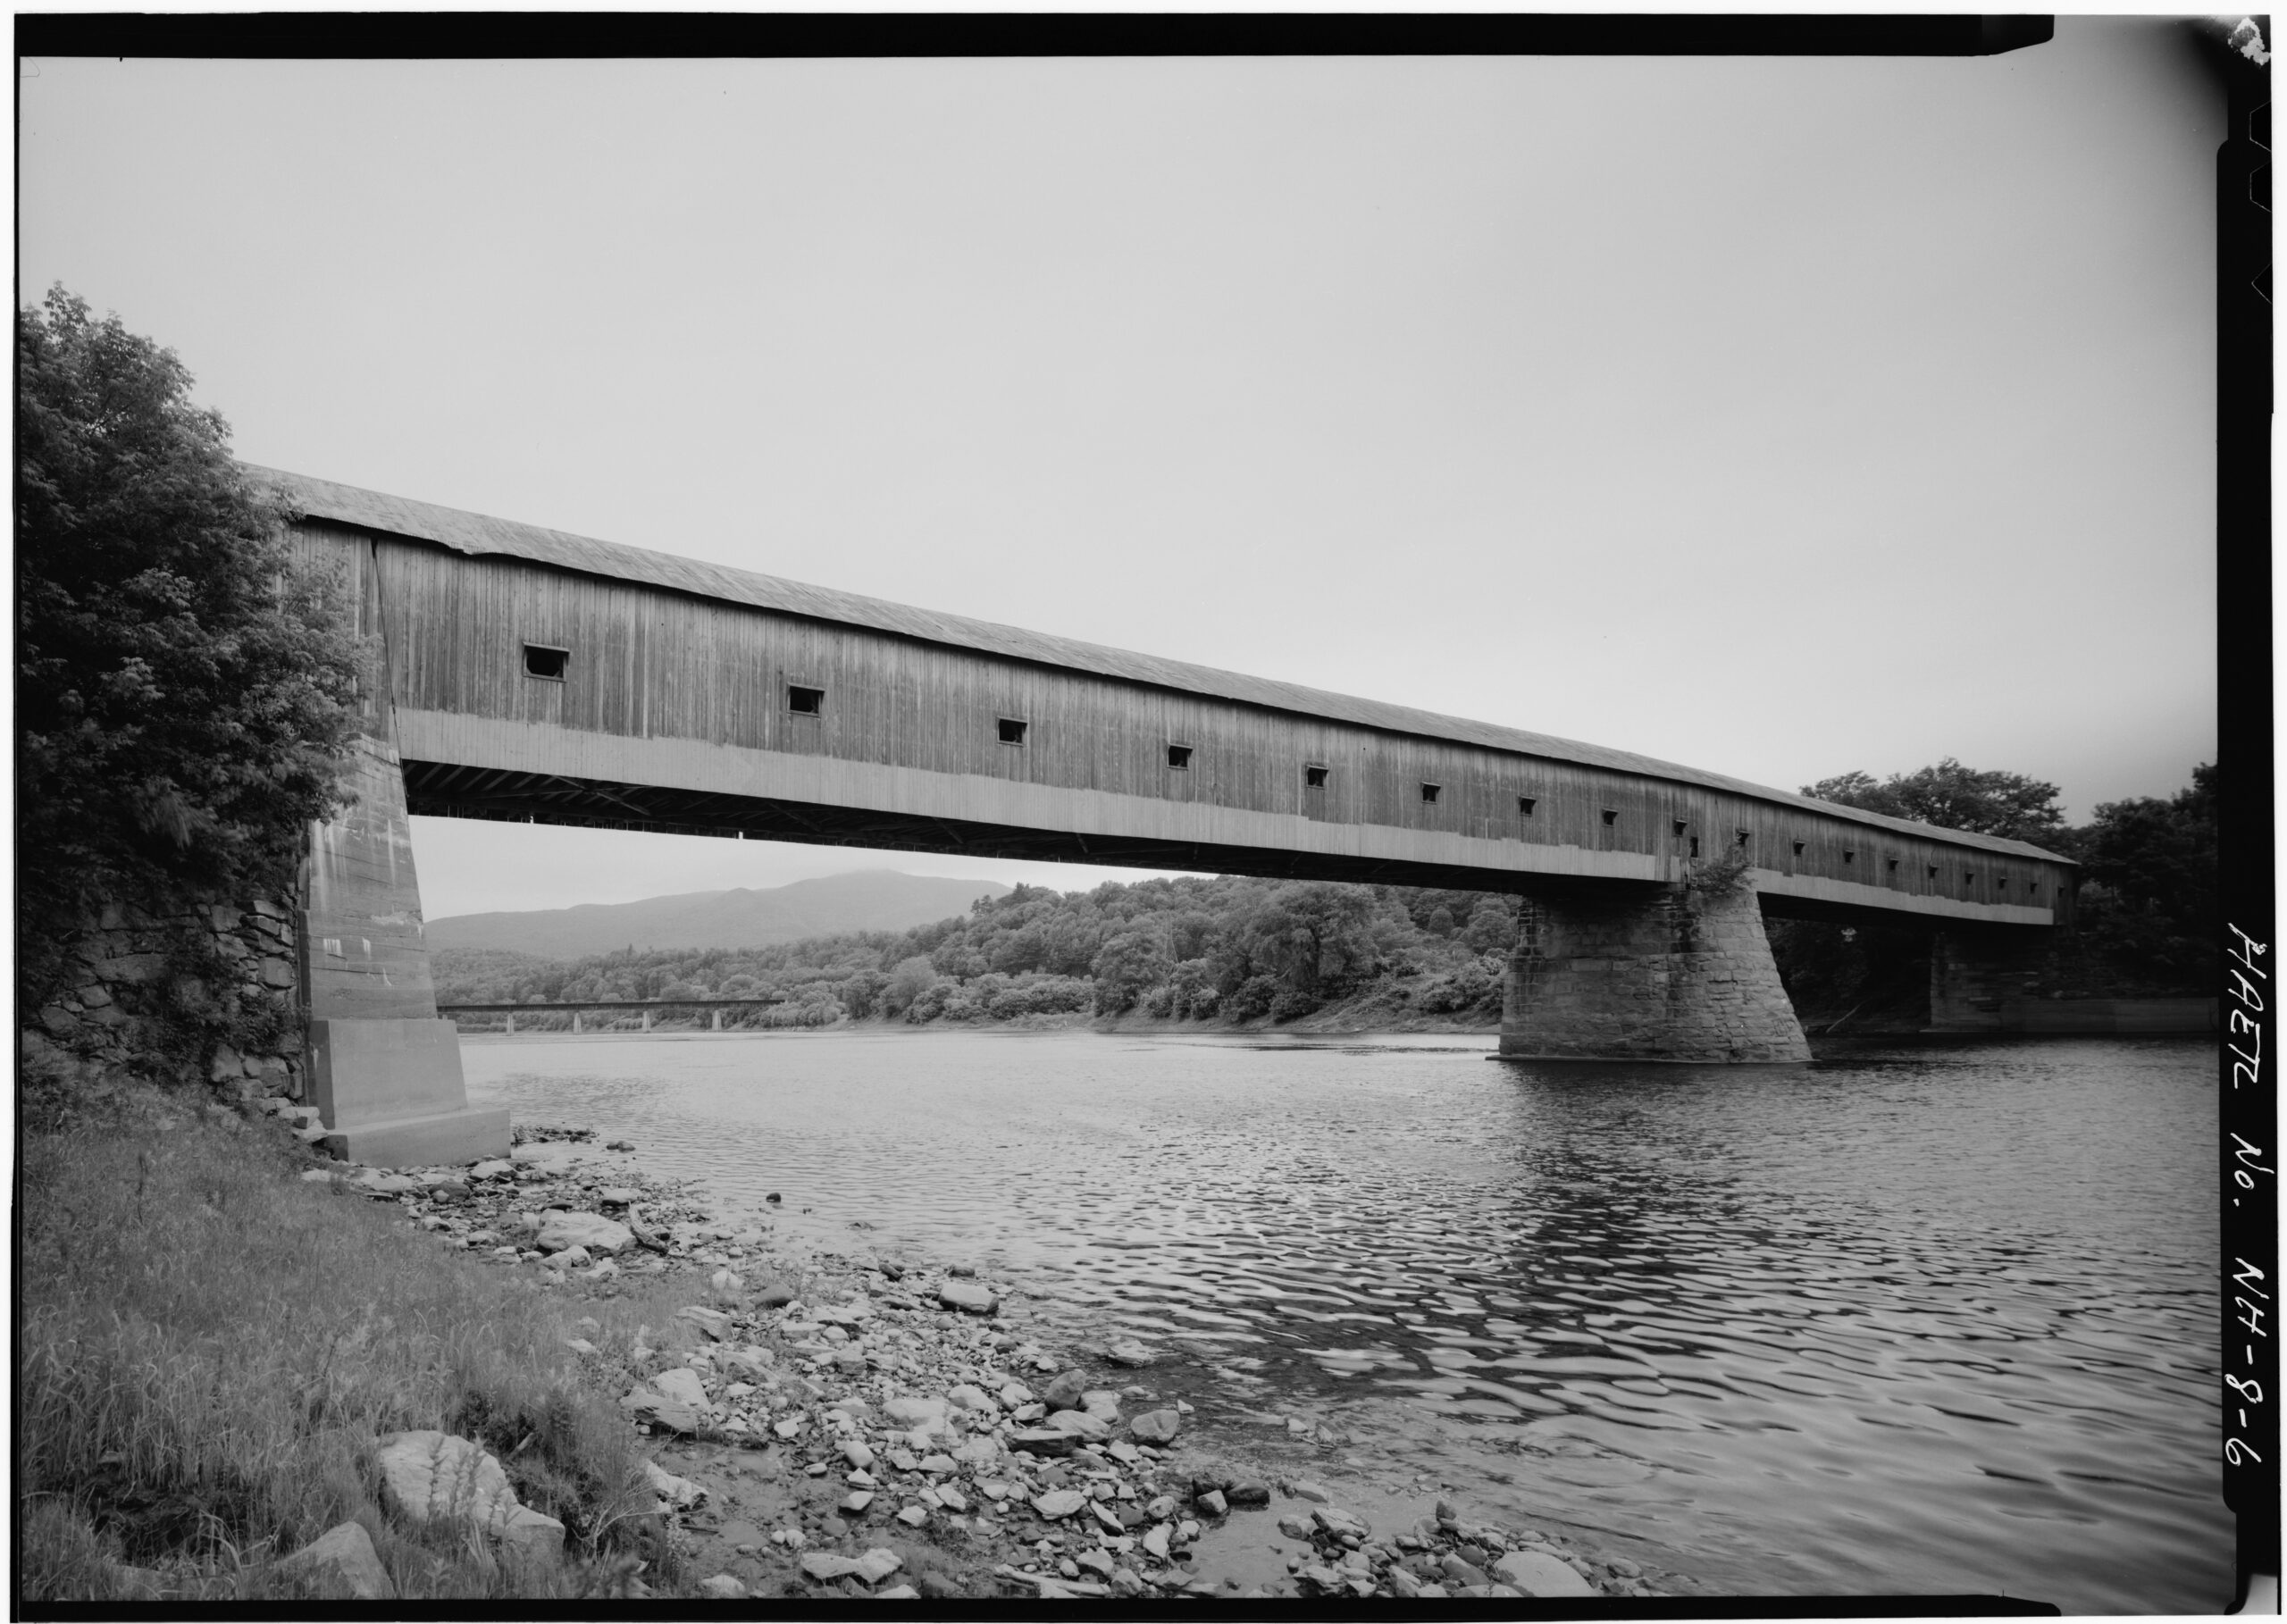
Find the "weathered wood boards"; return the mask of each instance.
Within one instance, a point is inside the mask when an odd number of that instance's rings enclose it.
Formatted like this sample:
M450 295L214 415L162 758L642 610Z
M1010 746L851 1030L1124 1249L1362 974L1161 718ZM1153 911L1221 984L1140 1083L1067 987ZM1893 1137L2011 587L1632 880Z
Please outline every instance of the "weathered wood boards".
M1908 824L1620 751L987 624L265 471L301 511L296 543L306 565L345 572L372 642L367 755L402 772L368 798L367 824L418 812L1252 874L1504 890L1537 899L1512 971L1502 1047L1513 1055L1798 1062L1808 1052L1772 967L1756 908L1853 918L1906 915L1952 926L2049 926L2070 909L2072 865L2029 845ZM384 896L358 917L420 930L411 867L372 840L319 839L318 867ZM405 1088L458 1095L458 1064L375 1045L368 1099L338 1089L337 1115L402 1110ZM435 1014L421 949L358 931L390 998ZM328 999L348 998L356 983L306 955ZM392 975L373 943L423 961Z
M298 532L306 557L343 561L378 601L413 810L1281 875L1538 891L1670 882L1744 845L1766 910L2047 926L2069 905L2071 865L2022 843L1932 830L1608 749L975 623L278 474L309 515Z

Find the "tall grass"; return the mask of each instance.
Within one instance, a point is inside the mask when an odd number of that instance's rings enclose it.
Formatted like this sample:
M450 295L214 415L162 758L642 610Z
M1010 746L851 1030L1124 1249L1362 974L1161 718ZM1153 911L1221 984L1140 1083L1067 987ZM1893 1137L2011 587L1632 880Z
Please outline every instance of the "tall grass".
M415 1232L400 1210L297 1176L307 1163L281 1134L197 1111L169 1131L130 1111L101 1122L64 1112L21 1141L20 1588L25 1600L166 1595L249 1598L281 1594L265 1565L343 1520L359 1520L405 1597L577 1594L591 1567L624 1571L640 1558L673 1587L672 1562L626 1421L605 1395L582 1385L565 1340L575 1308ZM566 1524L566 1566L507 1574L480 1540L404 1528L382 1513L368 1461L377 1435L428 1427L476 1439L500 1458L522 1501Z

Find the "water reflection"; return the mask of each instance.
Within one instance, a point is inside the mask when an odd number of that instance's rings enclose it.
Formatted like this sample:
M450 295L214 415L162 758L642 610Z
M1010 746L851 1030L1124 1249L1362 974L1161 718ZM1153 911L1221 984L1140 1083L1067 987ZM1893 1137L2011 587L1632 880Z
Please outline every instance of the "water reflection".
M1619 1067L1488 1062L1478 1040L1325 1044L1036 1034L859 1034L470 1044L471 1089L532 1118L574 1120L640 1141L647 1164L697 1176L733 1202L783 1190L791 1223L834 1249L889 1248L993 1263L1034 1289L1039 1311L1075 1329L1139 1331L1192 1351L1203 1422L1330 1447L1435 1481L1508 1478L1490 1496L1516 1515L1561 1519L1641 1544L1646 1560L1743 1591L2005 1592L2082 1611L2208 1611L2228 1601L2228 1522L2214 1492L2216 1328L2207 1154L2214 1137L2211 1051L2155 1040L1862 1051L1806 1068Z

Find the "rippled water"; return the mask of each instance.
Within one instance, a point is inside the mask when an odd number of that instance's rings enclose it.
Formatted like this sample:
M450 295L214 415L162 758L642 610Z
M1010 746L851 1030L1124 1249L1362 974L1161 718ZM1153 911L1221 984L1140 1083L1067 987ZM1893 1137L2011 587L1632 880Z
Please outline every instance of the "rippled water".
M893 1032L479 1040L464 1044L473 1099L637 1140L647 1168L700 1179L734 1209L782 1191L783 1222L834 1251L883 1250L993 1265L1071 1329L1132 1328L1190 1349L1200 1421L1248 1444L1285 1444L1299 1422L1336 1429L1330 1449L1384 1472L1466 1484L1484 1509L1590 1531L1603 1545L1735 1594L2000 1593L2082 1611L2215 1611L2230 1601L2231 1520L2217 1494L2214 1051L2194 1042L2124 1039L1864 1049L1803 1069L1488 1064L1489 1039L1420 1038L1316 1043L1240 1038Z

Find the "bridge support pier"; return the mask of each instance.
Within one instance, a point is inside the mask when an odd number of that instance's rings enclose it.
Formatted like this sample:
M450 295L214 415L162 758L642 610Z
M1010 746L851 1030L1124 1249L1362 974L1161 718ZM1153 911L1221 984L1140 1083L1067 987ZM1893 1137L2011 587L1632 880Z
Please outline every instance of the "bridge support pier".
M1752 885L1743 882L1720 893L1675 884L1651 895L1527 900L1506 977L1500 1053L1518 1058L1712 1063L1795 1063L1811 1059L1804 1034L1779 978Z
M1997 1033L2006 1029L2004 1004L2036 997L2054 947L2052 931L1981 930L1972 927L1939 931L1932 940L1931 956L1930 1025L1925 1030L1935 1033Z
M384 1167L445 1165L508 1154L509 1112L469 1109L454 1021L438 1017L425 944L401 770L394 746L369 732L355 741L348 765L354 803L336 819L312 826L299 933L303 1002L308 1019L310 1088L332 1152L345 1159Z

